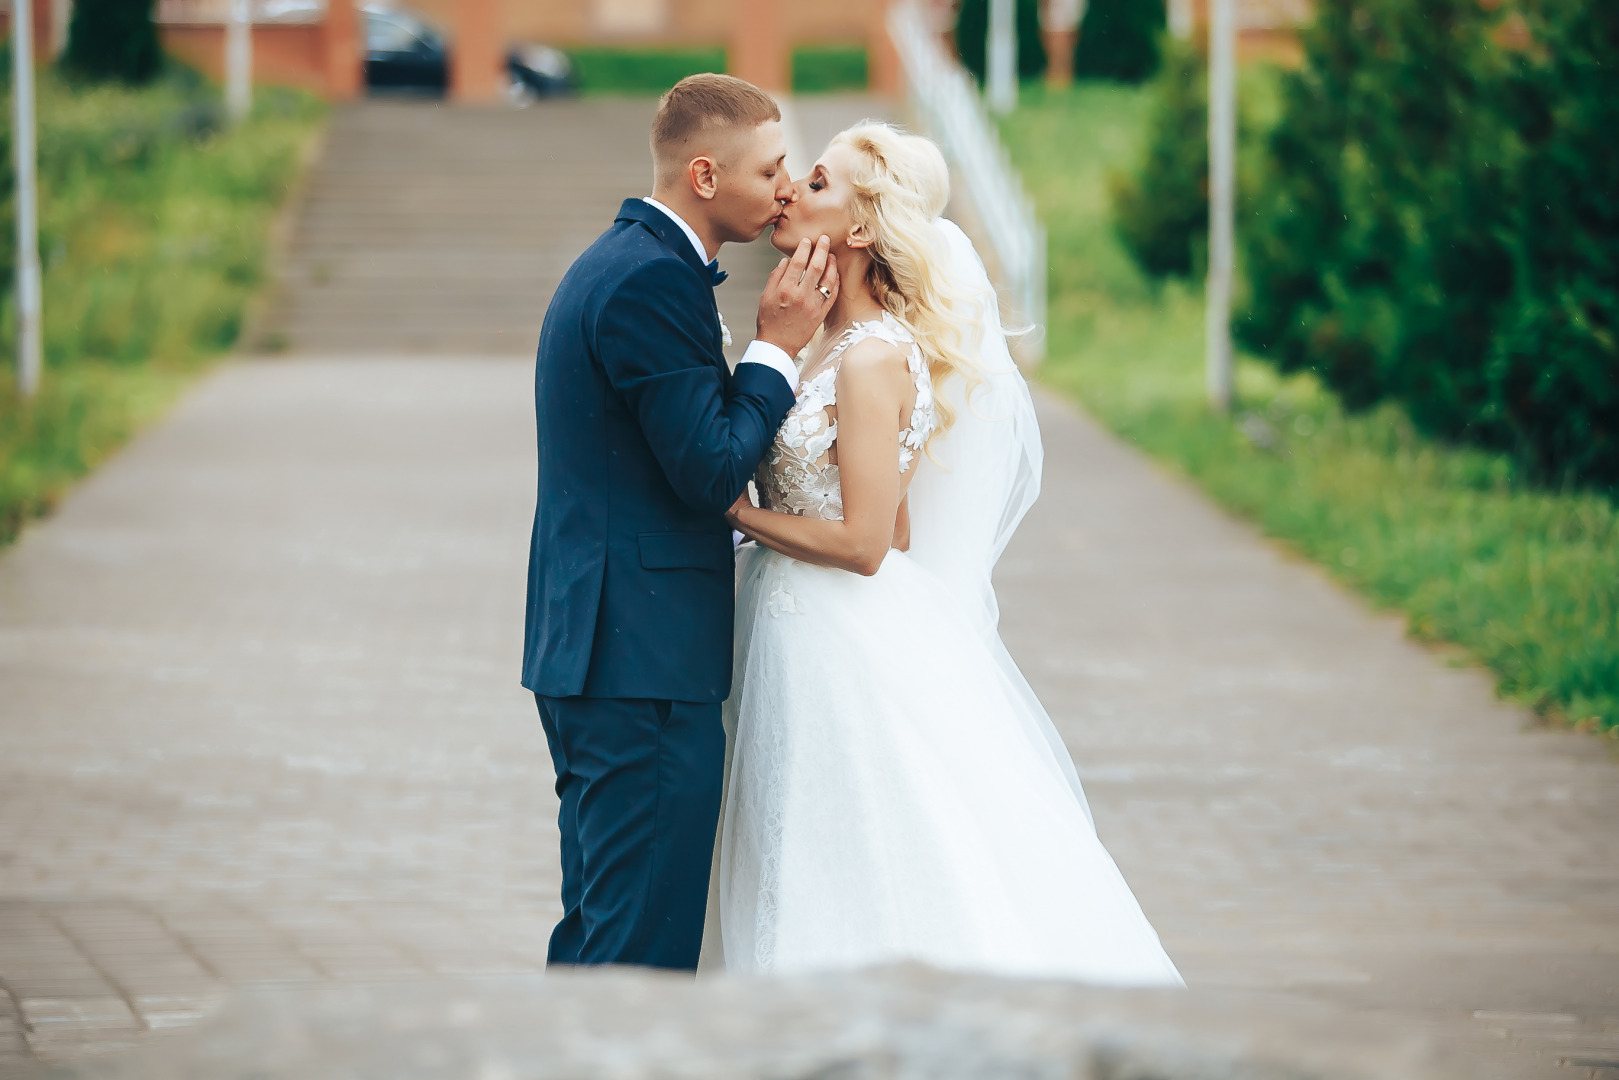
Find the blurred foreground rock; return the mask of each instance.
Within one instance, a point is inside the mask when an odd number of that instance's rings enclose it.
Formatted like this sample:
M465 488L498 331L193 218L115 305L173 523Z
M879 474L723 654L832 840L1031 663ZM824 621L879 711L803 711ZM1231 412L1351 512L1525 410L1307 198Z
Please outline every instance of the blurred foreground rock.
M674 1080L1324 1080L1429 1080L1450 1075L1421 1041L1384 1032L1338 1014L1293 1002L1198 992L1110 991L1059 984L956 975L908 965L853 974L789 980L690 979L620 969L513 978L297 988L237 994L211 1021L185 1034L164 1037L135 1053L93 1060L40 1075L93 1080Z

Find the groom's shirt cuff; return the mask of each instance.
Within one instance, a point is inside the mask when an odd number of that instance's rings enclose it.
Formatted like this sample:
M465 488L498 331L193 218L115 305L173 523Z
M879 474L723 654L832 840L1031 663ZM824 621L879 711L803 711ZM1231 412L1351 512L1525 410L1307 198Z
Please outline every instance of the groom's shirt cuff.
M799 379L797 367L785 351L776 345L756 339L749 344L739 363L755 363L762 364L779 372L786 380L790 389L796 396L799 385Z

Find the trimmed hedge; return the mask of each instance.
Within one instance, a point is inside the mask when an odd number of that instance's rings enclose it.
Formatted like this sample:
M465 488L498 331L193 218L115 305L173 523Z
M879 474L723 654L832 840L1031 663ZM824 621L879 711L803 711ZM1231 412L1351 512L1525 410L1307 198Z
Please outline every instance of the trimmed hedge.
M1251 300L1235 326L1240 339L1287 371L1311 370L1333 387L1352 410L1398 400L1422 431L1511 453L1540 479L1619 490L1619 144L1619 9L1605 0L1525 0L1517 7L1536 44L1516 51L1497 44L1507 9L1488 12L1475 0L1320 0L1314 25L1304 33L1306 65L1284 80L1282 118L1268 140L1268 173L1241 228Z
M796 47L791 55L791 76L792 88L795 93L822 93L865 90L869 82L867 49L862 43L807 45Z
M706 47L632 48L580 47L566 50L574 69L579 91L584 94L662 94L683 78L693 74L726 71L726 57L723 47Z

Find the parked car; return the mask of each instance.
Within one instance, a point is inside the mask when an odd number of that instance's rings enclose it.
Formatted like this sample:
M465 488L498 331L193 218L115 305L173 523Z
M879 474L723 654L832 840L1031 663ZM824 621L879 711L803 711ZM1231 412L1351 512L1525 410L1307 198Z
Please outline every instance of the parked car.
M365 51L364 72L367 88L378 91L442 95L448 86L450 47L443 34L421 18L400 8L381 4L365 4L360 9L365 20ZM570 60L561 50L538 44L519 44L507 49L508 96L519 105L537 98L569 93L574 85Z
M535 98L568 94L575 88L572 64L567 54L556 48L538 44L512 45L507 54L507 70L511 81L508 91L515 101L521 103L524 98Z
M405 12L376 5L364 5L361 10L365 23L365 46L364 75L366 87L373 90L403 90L442 95L448 84L449 50L444 36L422 20Z

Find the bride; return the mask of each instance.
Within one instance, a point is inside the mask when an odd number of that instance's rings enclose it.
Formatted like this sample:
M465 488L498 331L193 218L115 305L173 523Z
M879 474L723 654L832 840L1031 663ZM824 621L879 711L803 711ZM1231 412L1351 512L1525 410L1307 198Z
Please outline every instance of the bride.
M795 193L775 228L773 244L790 252L802 236L830 235L843 287L802 367L799 393L756 477L762 505L739 499L729 518L752 543L739 551L735 686L724 711L732 745L702 964L734 971L796 972L912 958L944 967L1122 985L1183 985L1179 975L1095 831L1071 760L1046 714L1000 642L990 569L1038 490L1042 454L1028 391L1007 352L994 295L971 244L954 224L938 217L948 198L948 169L931 141L867 121L838 135Z

